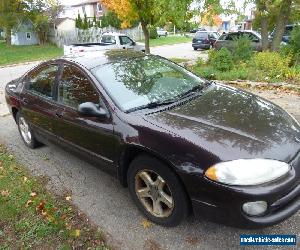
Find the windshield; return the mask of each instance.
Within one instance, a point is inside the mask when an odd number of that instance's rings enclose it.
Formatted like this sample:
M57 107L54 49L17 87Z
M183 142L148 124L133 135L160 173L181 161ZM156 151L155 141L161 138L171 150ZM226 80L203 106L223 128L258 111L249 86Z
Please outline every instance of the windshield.
M208 35L208 33L204 32L197 32L195 36L195 38L202 39L206 39Z
M129 111L138 109L152 103L161 103L176 99L198 86L204 86L205 81L179 66L165 59L159 57L147 55L147 56L136 58L130 60L124 60L103 65L93 69L92 72L101 83L118 107L124 111Z

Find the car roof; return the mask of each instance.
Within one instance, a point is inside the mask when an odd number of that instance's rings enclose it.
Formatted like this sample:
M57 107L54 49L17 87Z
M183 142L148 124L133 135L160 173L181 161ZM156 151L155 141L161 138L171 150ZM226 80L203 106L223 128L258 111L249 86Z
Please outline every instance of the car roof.
M106 32L102 34L102 36L105 35L118 36L125 36L127 35L123 33L111 32Z
M138 51L119 49L115 49L113 50L95 51L91 52L87 52L77 55L64 56L61 59L69 61L83 66L88 69L90 69L109 63L116 62L122 60L127 60L135 58L143 57L147 55L145 53Z

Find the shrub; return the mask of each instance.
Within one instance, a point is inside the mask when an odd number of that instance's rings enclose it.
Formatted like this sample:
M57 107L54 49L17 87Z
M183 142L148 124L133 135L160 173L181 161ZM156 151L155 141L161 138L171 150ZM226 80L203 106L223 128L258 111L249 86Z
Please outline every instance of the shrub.
M153 26L152 25L149 29L150 39L156 39L158 36L157 29Z
M209 80L213 80L217 79L216 76L216 69L215 71L212 67L208 67L202 66L204 67L198 67L195 69L195 73L201 77L202 77Z
M210 53L210 59L209 59L212 66L216 69L223 72L231 70L233 67L233 57L230 51L227 49L223 47L219 51L213 52Z
M289 56L283 57L280 53L276 52L261 52L254 55L252 61L253 66L258 70L260 70L266 73L266 77L274 78L278 78L285 77L285 76L289 71L289 65L291 61L291 57Z
M205 65L205 60L204 62L203 58L199 57L196 61L195 65L196 67L200 67L204 65Z
M293 60L295 65L299 63L300 63L300 26L298 26L294 28L291 35L290 46L291 49L293 53Z
M233 57L235 62L245 61L243 62L250 60L253 54L253 52L250 39L248 38L250 37L242 37L238 39L234 42L234 44Z

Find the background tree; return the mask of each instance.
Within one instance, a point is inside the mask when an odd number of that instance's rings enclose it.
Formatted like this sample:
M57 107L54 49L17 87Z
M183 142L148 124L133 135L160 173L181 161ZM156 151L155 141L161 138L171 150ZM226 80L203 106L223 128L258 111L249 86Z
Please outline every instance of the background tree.
M18 0L0 0L0 25L5 31L6 37L6 41L7 45L11 45L11 33L13 29L18 23L20 19L24 16L27 6L24 1Z
M254 1L256 8L254 26L256 29L260 29L262 37L263 49L264 51L270 49L276 51L279 49L285 29L286 24L291 23L295 23L299 22L300 18L300 7L299 9L300 1L298 0L256 0ZM271 46L269 44L268 35L270 31L274 31Z
M156 26L157 24L164 23L171 20L171 21L176 22L183 20L189 7L192 0L102 0L102 4L107 8L112 11L116 13L119 18L122 22L121 26L122 28L131 27L138 20L141 24L145 39L145 49L148 54L150 51L149 41L150 39L149 30L149 26Z

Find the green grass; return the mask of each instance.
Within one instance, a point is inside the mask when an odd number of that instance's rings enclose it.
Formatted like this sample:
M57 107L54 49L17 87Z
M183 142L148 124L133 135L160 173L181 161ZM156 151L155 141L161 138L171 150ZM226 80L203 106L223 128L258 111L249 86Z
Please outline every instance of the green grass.
M165 45L171 45L175 44L188 42L192 42L192 38L191 37L181 36L170 36L172 35L165 37L159 37L156 39L150 39L150 47L160 46Z
M63 49L57 47L52 45L48 45L40 46L36 45L28 46L8 46L2 41L0 41L0 65L6 65L19 63L32 61L43 60L49 59L61 56L63 55Z
M30 176L26 169L20 165L15 161L14 156L9 153L0 145L0 249L100 249L110 249L106 246L103 234L93 226L89 224L84 216L79 214L75 207L63 197L54 196L45 189L46 178L38 178Z

